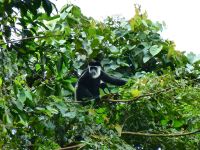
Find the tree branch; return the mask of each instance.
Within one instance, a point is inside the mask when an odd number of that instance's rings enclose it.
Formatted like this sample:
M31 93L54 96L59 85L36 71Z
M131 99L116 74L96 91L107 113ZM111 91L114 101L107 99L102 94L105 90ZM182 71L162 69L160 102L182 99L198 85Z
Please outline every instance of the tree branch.
M158 91L154 93L150 93L139 96L133 99L127 100L114 100L112 99L107 101L112 102L130 102L135 101L143 97L151 96L157 94L164 92L166 92L172 89L173 88L166 88L166 89Z
M157 94L164 92L166 92L172 89L173 88L168 88L161 90L154 93L150 93L139 96L133 99L127 100L116 100L110 99L112 100L102 97L101 101L102 99L102 101L117 102L132 102L137 100L143 97L145 97ZM93 99L85 101L74 101L69 103L85 103L93 101L96 101ZM110 95L109 93L108 95Z
M127 134L131 135L140 136L155 137L172 137L185 136L195 134L199 134L200 132L200 128L199 130L191 132L182 133L168 134L155 134L149 133L135 132L125 131L120 134L128 135Z
M85 100L81 101L77 101L75 100L76 101L71 101L68 103L85 103L95 101L95 99L90 99L92 100L83 101Z
M76 148L81 148L85 146L85 144L78 144L76 145L70 146L61 148L58 150L68 150Z
M45 36L40 36L28 37L16 40L11 40L4 43L0 43L0 47L1 45L5 45L9 43L13 43L21 41L33 39L38 38L45 38L57 36L62 36L60 35L51 35L47 36L43 35Z

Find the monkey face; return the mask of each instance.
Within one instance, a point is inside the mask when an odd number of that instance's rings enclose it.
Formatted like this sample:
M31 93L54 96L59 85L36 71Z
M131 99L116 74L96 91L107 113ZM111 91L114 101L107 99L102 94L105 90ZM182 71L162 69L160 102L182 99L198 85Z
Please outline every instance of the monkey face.
M88 66L89 70L89 73L92 78L95 79L99 77L101 73L101 67L99 66Z

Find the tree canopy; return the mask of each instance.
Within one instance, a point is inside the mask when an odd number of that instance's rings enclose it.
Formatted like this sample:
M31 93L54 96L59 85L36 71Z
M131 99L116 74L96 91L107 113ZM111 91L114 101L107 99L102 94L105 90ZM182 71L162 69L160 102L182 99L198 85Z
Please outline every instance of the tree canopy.
M191 53L187 55L175 49L175 42L163 39L160 34L164 27L162 23L150 21L146 12L141 12L140 6L135 5L135 15L128 21L119 17L109 17L101 22L83 15L79 7L68 3L58 12L55 5L49 0L0 0L0 7L0 130L0 149L7 149L107 149L125 149L129 150L142 149L155 150L159 148L164 149L176 149L181 150L198 149L200 145L200 83L200 57ZM110 86L111 92L107 95L101 91L101 103L99 107L95 107L93 103L83 106L74 100L74 86L81 72L92 58L100 61L105 71L118 77L127 79L128 83L121 87Z

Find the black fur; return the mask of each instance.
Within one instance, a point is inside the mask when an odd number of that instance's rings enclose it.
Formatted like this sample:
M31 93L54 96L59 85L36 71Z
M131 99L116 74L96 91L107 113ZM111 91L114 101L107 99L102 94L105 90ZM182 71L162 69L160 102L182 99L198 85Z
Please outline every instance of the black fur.
M101 72L99 77L95 79L91 77L90 73L88 68L84 70L77 83L76 88L75 98L78 102L79 101L86 99L99 99L100 92L99 91L99 87L100 89L102 85L101 81L102 81L105 83L103 84L108 83L119 86L123 85L127 82L124 80L120 79L110 76L107 74L101 69ZM91 66L100 66L100 63L98 62L93 62L88 64Z

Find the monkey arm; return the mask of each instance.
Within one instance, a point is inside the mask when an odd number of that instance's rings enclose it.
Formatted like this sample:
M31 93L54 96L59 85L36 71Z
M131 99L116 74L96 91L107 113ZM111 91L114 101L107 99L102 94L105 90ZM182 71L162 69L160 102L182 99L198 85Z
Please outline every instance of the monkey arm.
M83 70L83 71L80 76L78 80L80 82L84 81L85 79L89 77L89 73L88 69L87 69Z
M115 77L113 77L109 75L103 71L101 71L101 77L100 75L101 80L107 83L110 83L111 84L120 86L126 84L126 81L125 80L119 79Z

